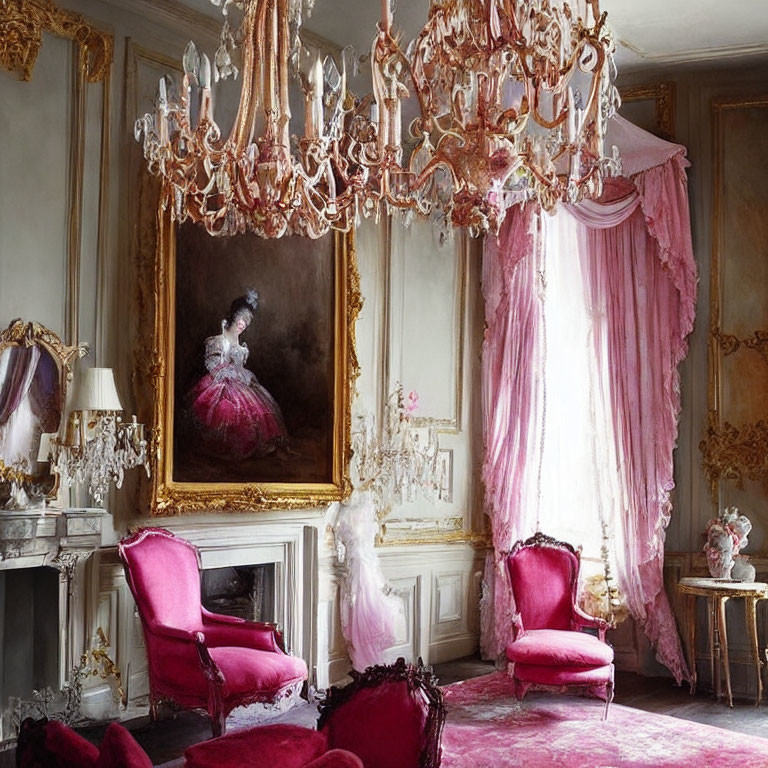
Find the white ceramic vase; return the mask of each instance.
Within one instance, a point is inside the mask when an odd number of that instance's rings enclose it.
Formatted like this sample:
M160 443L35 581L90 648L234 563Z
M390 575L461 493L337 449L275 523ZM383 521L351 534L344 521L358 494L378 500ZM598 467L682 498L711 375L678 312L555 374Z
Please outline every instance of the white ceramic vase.
M707 560L708 569L712 578L721 579L730 579L732 570L734 565L734 542L732 537L728 532L719 533L711 532L707 543L704 548Z

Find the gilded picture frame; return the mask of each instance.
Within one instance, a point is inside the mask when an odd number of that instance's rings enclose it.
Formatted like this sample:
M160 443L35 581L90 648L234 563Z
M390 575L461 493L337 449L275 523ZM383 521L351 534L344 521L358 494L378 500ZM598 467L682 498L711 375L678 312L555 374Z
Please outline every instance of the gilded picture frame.
M212 478L226 475L206 469L199 479L193 477L197 465L186 460L185 448L175 438L175 432L183 429L179 414L183 408L191 408L181 394L186 390L178 382L188 358L176 350L188 342L177 337L187 318L197 319L196 308L187 309L185 287L190 279L206 281L199 271L223 269L229 257L212 259L197 255L199 269L185 269L184 252L189 250L189 238L208 238L201 242L202 250L214 248L222 255L239 247L231 238L212 238L201 228L185 222L186 232L174 222L172 213L160 211L154 277L155 310L153 354L150 367L153 395L153 417L151 437L151 515L159 516L216 511L238 512L315 507L345 498L351 490L348 472L350 453L351 399L358 368L355 350L355 321L362 305L353 234L331 233L330 268L326 270L333 299L328 326L333 330L329 343L328 390L332 397L326 444L331 452L324 460L324 476L292 477L288 480L277 477L228 477L222 482ZM239 282L244 288L260 288L258 266L251 267L240 255L237 269L256 270L256 278L249 275ZM280 253L281 241L265 241L250 235L240 237L251 237L249 248ZM286 304L290 304L288 294L296 280L302 280L302 270L294 269L285 276ZM285 452L286 468L301 460L306 451L301 445L298 450ZM315 258L325 258L319 250L315 257L312 248L322 249L321 241L303 241L301 247ZM281 384L261 381L261 371L256 371L260 381L277 396ZM272 354L283 355L283 346L275 346ZM287 411L285 421L290 429L291 414ZM273 287L272 308L277 304ZM254 265L267 263L254 258ZM202 350L203 338L197 346ZM269 305L269 296L262 297Z
M671 82L659 82L655 83L620 87L619 90L622 102L621 114L635 124L665 140L675 142L675 84Z

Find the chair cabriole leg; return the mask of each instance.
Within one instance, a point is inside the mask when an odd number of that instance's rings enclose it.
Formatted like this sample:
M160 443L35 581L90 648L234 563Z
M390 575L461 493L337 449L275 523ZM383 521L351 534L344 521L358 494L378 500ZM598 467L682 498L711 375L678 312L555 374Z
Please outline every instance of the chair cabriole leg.
M603 721L607 720L609 708L614 696L614 686L612 681L606 684L605 691L605 706L603 714Z

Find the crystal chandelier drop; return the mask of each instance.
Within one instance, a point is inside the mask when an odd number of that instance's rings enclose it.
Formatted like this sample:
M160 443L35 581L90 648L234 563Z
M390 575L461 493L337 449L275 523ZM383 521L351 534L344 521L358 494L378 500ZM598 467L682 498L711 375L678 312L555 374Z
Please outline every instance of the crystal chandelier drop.
M420 490L427 498L435 499L440 496L447 480L439 458L439 444L437 432L434 427L421 428L414 426L413 415L418 407L418 397L414 391L405 396L402 386L398 384L388 398L384 408L380 426L371 414L358 415L352 431L352 479L355 490L372 493L379 509L394 502L414 501Z
M612 81L614 44L597 0L431 0L427 23L405 51L393 26L391 0L381 0L382 15L370 58L374 93L356 100L347 91L349 49L345 49L339 62L302 47L298 33L307 0L224 0L226 21L213 63L190 43L183 58L184 74L178 95L170 77L161 78L155 111L141 118L135 127L151 172L162 177L164 207L171 206L177 219L200 221L211 234L229 235L249 230L268 238L294 233L316 238L333 229L348 231L360 215L397 209L438 216L476 232L497 230L507 206L533 198L549 211L561 200L573 203L601 195L603 177L620 169L616 150L607 158L603 146L607 121L620 103ZM214 118L213 81L239 74L231 54L240 48L242 80L239 108L230 135L224 138ZM300 83L304 104L303 137L291 137L290 80ZM230 5L243 14L236 33L229 26Z

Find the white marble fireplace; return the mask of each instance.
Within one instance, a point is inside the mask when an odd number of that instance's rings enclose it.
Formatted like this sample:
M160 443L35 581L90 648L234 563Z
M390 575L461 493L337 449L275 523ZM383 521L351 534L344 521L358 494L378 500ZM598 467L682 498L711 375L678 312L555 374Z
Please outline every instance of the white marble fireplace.
M312 613L311 592L304 589L306 574L311 574L315 566L316 528L300 522L241 524L228 521L220 524L177 527L171 524L166 527L196 545L200 552L202 568L207 569L240 566L274 565L274 620L282 629L287 651L306 658L311 645L311 636L306 633L307 613Z
M86 560L100 545L103 510L90 509L0 511L0 659L4 665L0 672L0 748L15 737L14 714L7 698L32 699L32 687L50 687L55 690L60 689L86 645L83 595L87 592Z

